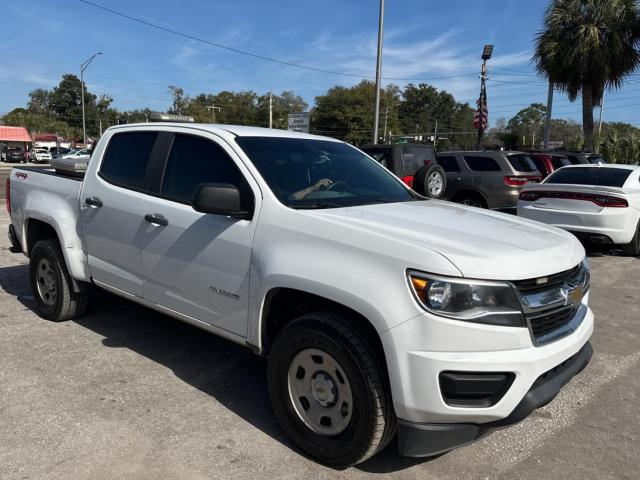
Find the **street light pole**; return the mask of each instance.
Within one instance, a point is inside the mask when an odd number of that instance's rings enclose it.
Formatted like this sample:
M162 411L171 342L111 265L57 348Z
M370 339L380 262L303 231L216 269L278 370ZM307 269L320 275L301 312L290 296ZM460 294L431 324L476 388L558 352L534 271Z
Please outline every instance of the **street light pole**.
M384 0L380 0L379 15L378 38L377 51L376 74L375 89L376 87L375 98L374 118L373 135L373 145L378 144L379 115L380 111L380 99L381 77L382 59L383 37L384 2Z
M87 146L86 131L85 112L84 91L84 85L83 74L85 69L89 66L96 56L101 55L103 52L97 52L84 62L80 66L81 91L82 115L83 134L83 138L84 148L88 147Z

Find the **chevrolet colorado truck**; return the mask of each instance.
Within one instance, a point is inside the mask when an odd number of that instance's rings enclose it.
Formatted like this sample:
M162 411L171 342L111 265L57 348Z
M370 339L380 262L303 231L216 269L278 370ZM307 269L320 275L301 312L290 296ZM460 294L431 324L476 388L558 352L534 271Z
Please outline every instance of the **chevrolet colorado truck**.
M378 453L397 435L400 454L414 457L435 455L469 443L521 419L553 399L560 389L589 362L594 318L589 306L589 268L582 245L568 232L532 221L420 196L372 158L342 141L307 134L250 127L177 123L111 126L99 141L85 172L14 167L7 188L11 240L29 259L30 282L39 316L54 322L76 318L84 313L91 284L243 345L268 358L268 386L273 409L282 429L300 449L320 461L337 467L357 464Z

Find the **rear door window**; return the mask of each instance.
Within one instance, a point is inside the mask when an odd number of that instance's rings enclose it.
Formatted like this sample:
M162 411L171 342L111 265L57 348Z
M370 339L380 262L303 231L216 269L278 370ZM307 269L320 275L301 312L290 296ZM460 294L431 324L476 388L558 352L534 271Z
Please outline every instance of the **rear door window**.
M109 182L122 187L136 189L143 189L147 167L149 163L153 147L157 136L157 132L130 132L115 134L110 141L100 168L100 175Z
M546 183L559 184L593 185L597 186L622 187L633 170L617 168L585 167L575 167L562 169L555 172L547 179Z
M501 171L499 164L493 159L489 157L481 156L466 156L465 154L464 159L470 169L470 170L480 172L488 172Z
M447 172L452 173L456 172L460 172L460 169L457 160L455 156L440 156L440 154L437 158L437 163L442 166L446 173Z
M538 169L532 160L528 155L522 154L516 154L512 155L506 155L509 162L514 169L519 172L534 172L538 170Z

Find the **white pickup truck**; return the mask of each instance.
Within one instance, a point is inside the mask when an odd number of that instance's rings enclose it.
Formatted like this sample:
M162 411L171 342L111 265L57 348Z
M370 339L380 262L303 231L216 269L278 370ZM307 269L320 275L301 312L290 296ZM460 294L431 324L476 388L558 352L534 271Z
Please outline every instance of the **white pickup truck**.
M495 430L516 422L547 402L589 362L594 319L588 306L589 271L583 247L572 234L539 223L471 207L419 197L382 166L352 146L333 139L298 133L249 127L172 123L148 123L113 127L102 136L83 176L46 169L13 168L7 190L11 219L10 238L30 258L30 280L39 315L54 322L81 316L87 304L87 284L92 284L246 346L268 358L268 385L275 415L292 442L319 461L336 466L354 465L379 452L396 434L401 455L430 456L467 444Z

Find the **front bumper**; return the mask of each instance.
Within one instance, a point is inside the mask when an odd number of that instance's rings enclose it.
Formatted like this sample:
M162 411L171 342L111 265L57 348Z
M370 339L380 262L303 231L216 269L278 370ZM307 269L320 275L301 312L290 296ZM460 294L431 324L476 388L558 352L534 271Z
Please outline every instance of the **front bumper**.
M532 411L549 403L569 380L584 369L590 360L593 352L591 345L588 341L578 352L560 364L539 376L532 386L509 416L500 420L484 423L415 423L398 420L398 435L399 451L402 456L418 457L433 456L473 442L499 429L516 423L527 417Z

